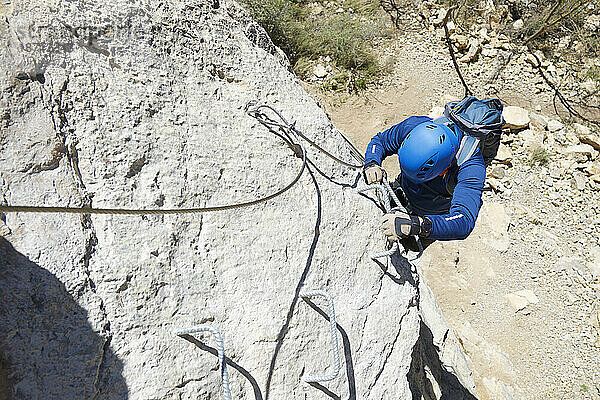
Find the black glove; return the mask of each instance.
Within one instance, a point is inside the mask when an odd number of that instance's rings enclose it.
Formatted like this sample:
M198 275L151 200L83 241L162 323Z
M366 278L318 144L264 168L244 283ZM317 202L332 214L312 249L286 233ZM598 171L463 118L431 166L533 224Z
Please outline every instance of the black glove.
M384 233L388 238L391 241L415 235L419 235L421 232L421 225L422 219L415 215L410 215L404 212L396 211L395 212L386 214L382 217L382 225L381 227Z

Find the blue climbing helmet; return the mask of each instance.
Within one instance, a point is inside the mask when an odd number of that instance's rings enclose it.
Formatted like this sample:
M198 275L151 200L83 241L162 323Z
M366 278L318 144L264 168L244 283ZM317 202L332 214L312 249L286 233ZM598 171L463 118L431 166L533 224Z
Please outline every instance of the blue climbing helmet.
M444 172L449 167L457 153L459 145L457 134L446 126L432 122L426 122L418 125L409 132L403 141L398 152L400 167L403 175L415 183L420 183L428 181L436 177Z

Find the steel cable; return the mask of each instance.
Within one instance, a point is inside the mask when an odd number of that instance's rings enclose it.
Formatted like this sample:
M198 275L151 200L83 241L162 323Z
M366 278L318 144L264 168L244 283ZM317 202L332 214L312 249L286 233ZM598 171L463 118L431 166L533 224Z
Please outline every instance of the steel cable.
M302 159L302 165L295 177L289 184L272 194L255 200L232 204L203 207L168 209L140 209L73 207L47 206L0 205L0 212L53 213L88 214L123 215L155 215L199 213L229 210L256 205L272 199L284 193L297 183L306 168L307 160L306 151L302 145L294 142L291 135L302 138L318 150L335 161L345 166L355 169L361 169L362 165L348 163L335 156L307 137L295 127L295 123L289 123L278 110L268 105L256 105L256 101L246 104L245 112L256 119L271 132L279 137L294 151L295 155ZM260 111L262 109L269 109L280 118L281 122L276 121ZM342 135L345 141L351 146L354 156L360 159L358 150Z
M287 191L298 182L306 167L307 161L306 152L303 146L298 143L294 143L290 136L286 134L282 134L269 128L270 131L282 139L294 152L296 156L302 158L302 165L292 181L287 185L281 189L267 196L253 200L234 204L191 208L163 209L133 209L111 208L85 208L46 206L22 206L0 205L0 212L55 213L88 214L129 215L152 215L181 214L200 213L229 210L256 205L272 199L282 194Z
M403 208L402 204L386 178L384 176L381 184L370 184L357 190L361 193L371 190L378 190L382 196L377 195L383 203L385 213L390 213L394 211L394 209L399 209ZM399 241L396 239L388 250L370 254L370 258L374 260L385 257L390 257L400 249ZM417 243L419 251L417 255L408 261L414 261L418 259L424 251L419 237L415 235L415 239ZM396 207L394 208L391 207L391 200L394 200ZM404 209L404 212L408 213L408 210Z
M361 156L360 159L355 153L360 154L356 148L342 135L345 141L350 144L353 150L353 155L361 161L360 165L349 163L334 155L303 134L302 132L295 127L295 122L289 123L278 110L268 105L263 104L259 105L255 102L250 102L247 106L247 112L256 114L255 118L259 119L263 125L265 122L270 125L292 130L297 135L328 157L340 164L355 169L361 169L363 168ZM280 123L273 120L262 122L259 118L263 116L268 118L265 114L260 112L261 109L267 109L272 111L283 121Z
M335 317L335 313L333 299L327 292L320 290L311 290L309 291L301 291L300 296L304 298L317 297L317 296L322 297L327 301L331 335L331 342L334 358L333 370L329 375L315 376L304 376L303 380L308 383L320 382L324 382L332 380L338 375L341 368L341 365L339 349L337 333L337 323Z

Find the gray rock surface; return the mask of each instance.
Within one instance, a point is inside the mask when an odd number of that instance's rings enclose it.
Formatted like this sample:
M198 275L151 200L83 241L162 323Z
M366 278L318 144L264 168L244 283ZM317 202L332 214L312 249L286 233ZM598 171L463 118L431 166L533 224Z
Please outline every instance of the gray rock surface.
M367 255L384 245L378 229L378 207L351 187L358 175L310 149L308 154L315 165L291 190L267 203L233 211L185 216L88 216L10 213L2 216L4 237L0 237L0 291L5 295L0 307L0 394L10 399L163 399L220 398L220 385L211 337L199 336L196 345L173 335L178 329L209 322L223 332L233 398L324 398L325 393L357 399L411 398L431 393L467 396L474 386L466 360L443 317L422 319L419 309L440 313L432 296L419 296L425 290L404 260L396 256L384 272ZM271 193L291 180L301 164L291 150L243 111L247 101L257 99L277 107L306 134L349 161L350 151L331 123L288 69L290 64L264 33L237 4L230 1L132 2L114 0L104 3L63 1L51 7L25 1L0 8L0 86L1 94L0 201L10 204L143 208L195 207L243 201ZM316 311L327 309L315 299L313 306L297 297L302 288L328 290L335 302L343 364L340 376L323 387L301 383L302 375L331 373L332 356L326 319Z

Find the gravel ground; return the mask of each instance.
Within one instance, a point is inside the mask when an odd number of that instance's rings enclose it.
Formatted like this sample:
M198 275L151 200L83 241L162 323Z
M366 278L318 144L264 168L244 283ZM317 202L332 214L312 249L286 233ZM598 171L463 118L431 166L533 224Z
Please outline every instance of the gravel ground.
M562 155L566 146L577 144L568 126L554 133L541 132L541 143L549 155L547 166L531 165L531 156L522 133L512 133L504 138L512 160L491 167L501 166L505 176L493 182L497 190L484 193L484 204L475 230L466 241L434 243L426 252L420 265L441 306L471 359L480 399L600 399L600 280L594 269L600 267L600 188L581 171L594 161ZM317 82L307 83L308 88L324 107L337 127L364 149L371 136L410 115L426 115L433 106L443 105L449 99L462 97L463 91L444 44L438 33L407 17L395 38L380 45L381 60L393 60L393 72L378 85L359 95L351 96L321 92ZM478 97L499 96L507 105L518 105L555 119L551 90L542 85L533 70L515 57L492 85L486 82L497 58L481 58L477 63L460 65L470 86ZM518 312L505 295L523 290L530 290L536 297ZM397 161L395 157L384 164L391 176L398 172Z

